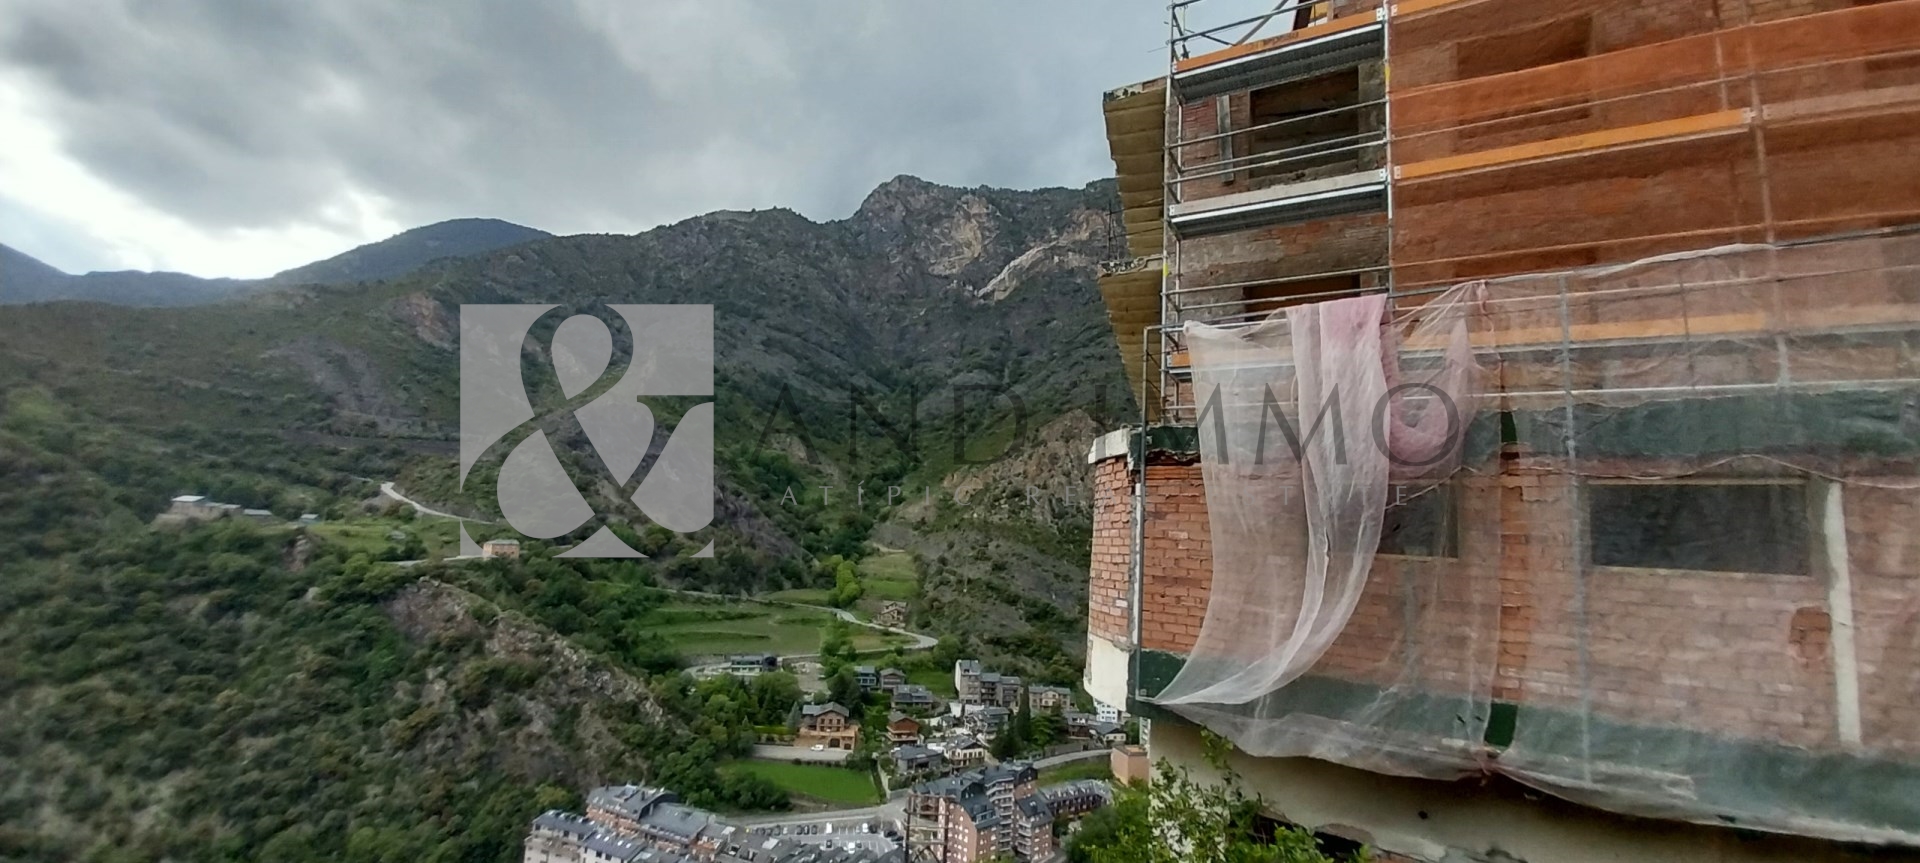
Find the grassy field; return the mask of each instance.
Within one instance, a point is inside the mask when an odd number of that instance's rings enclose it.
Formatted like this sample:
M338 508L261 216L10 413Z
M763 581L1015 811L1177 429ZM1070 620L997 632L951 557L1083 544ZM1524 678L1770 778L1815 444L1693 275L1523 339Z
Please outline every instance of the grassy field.
M923 668L908 671L909 683L926 686L936 695L949 699L957 696L951 669Z
M458 555L458 522L447 519L424 517L408 521L395 518L360 517L341 521L324 521L307 529L325 543L343 546L351 553L364 553L377 558L396 542L388 537L391 532L396 530L419 537L427 550L428 560Z
M813 588L797 588L765 594L765 598L777 601L816 605L827 605L827 589Z
M918 593L918 580L911 555L903 552L879 552L871 555L861 560L858 566L866 598L881 600L912 600Z
M1109 780L1113 778L1110 758L1102 758L1068 763L1044 770L1039 773L1036 784L1041 786L1084 779L1096 779Z
M821 632L832 616L826 612L756 603L685 600L672 602L648 615L647 626L667 638L682 654L690 656L722 656L738 653L813 654L819 651ZM853 631L853 645L860 650L880 650L909 640L856 627Z
M834 766L755 760L742 760L728 763L720 767L724 772L749 773L763 777L791 793L829 802L856 805L873 805L883 801L873 774Z

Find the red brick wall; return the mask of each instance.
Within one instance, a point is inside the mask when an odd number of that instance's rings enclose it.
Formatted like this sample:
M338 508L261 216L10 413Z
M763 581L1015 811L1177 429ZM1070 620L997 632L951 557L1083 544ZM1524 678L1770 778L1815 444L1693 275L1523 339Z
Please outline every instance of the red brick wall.
M1761 109L1751 124L1722 134L1397 182L1394 260L1400 287L1631 260L1661 253L1731 243L1809 237L1920 221L1920 203L1909 192L1920 184L1920 163L1899 156L1920 146L1920 115L1906 91L1919 84L1920 0L1859 5L1847 0L1738 0L1617 0L1597 7L1586 0L1485 0L1394 19L1394 163L1398 165L1731 109ZM1587 56L1506 71L1471 59L1511 44L1521 53L1530 34L1546 33L1569 19L1589 20Z
M1093 530L1091 548L1089 603L1089 629L1095 635L1117 642L1128 639L1130 632L1130 562L1132 554L1132 488L1125 455L1098 462L1093 469Z
M1551 462L1520 460L1503 474L1465 482L1460 494L1461 556L1451 562L1380 556L1353 619L1323 660L1318 670L1380 685L1398 678L1401 639L1416 638L1424 645L1421 684L1447 690L1463 683L1473 650L1497 651L1492 694L1501 700L1573 708L1582 702L1577 653L1583 618L1595 714L1627 722L1674 725L1723 735L1829 749L1838 743L1827 587L1824 576L1676 572L1594 567L1585 572L1584 619L1577 589L1569 477ZM1853 486L1846 491L1864 733L1869 748L1920 752L1920 729L1910 719L1920 708L1920 536L1906 527L1920 522L1920 491ZM1181 653L1191 649L1204 616L1212 563L1203 486L1198 465L1161 463L1149 465L1142 646ZM1401 569L1442 566L1442 591L1457 586L1408 630ZM1498 617L1466 600L1473 578L1499 595ZM1471 639L1475 628L1498 647Z
M1142 620L1141 646L1147 649L1180 652L1190 651L1205 615L1206 601L1212 578L1211 538L1199 465L1173 463L1150 455L1146 478Z

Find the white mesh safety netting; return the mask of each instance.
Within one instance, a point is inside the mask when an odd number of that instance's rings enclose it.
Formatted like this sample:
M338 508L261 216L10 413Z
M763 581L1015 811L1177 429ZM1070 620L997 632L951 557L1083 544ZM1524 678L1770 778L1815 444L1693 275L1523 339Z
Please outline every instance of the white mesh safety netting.
M1365 296L1300 306L1251 328L1218 328L1191 322L1185 331L1193 368L1201 462L1214 550L1214 575L1206 615L1189 659L1156 701L1221 731L1254 755L1315 755L1415 775L1454 775L1473 768L1472 742L1486 722L1493 604L1467 580L1448 580L1443 548L1412 549L1381 570L1375 559L1390 512L1449 495L1442 485L1459 470L1481 383L1469 333L1483 290L1472 285L1456 288L1398 319L1390 318L1385 296ZM1390 633L1375 627L1346 636L1356 613L1370 621L1398 620ZM1430 738L1435 732L1458 745L1437 752ZM1300 681L1320 664L1340 672ZM1452 653L1434 664L1422 656Z
M1776 247L1731 247L1613 267L1470 283L1397 313L1377 295L1290 308L1252 327L1186 326L1214 566L1204 621L1183 666L1153 701L1221 733L1255 756L1310 756L1384 773L1442 778L1493 772L1613 811L1846 839L1920 844L1920 235Z

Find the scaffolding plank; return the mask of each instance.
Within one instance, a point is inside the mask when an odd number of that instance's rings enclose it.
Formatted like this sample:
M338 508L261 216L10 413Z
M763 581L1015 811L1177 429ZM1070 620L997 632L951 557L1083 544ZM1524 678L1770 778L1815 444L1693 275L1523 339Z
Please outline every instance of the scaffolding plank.
M1394 167L1393 173L1396 180L1411 180L1604 149L1702 135L1734 131L1744 127L1751 113L1746 109L1730 109L1722 111L1571 136L1433 159Z
M1343 32L1373 23L1377 20L1377 15L1370 11L1365 13L1349 15L1280 35L1224 48L1194 57L1177 61L1175 65L1176 73L1186 72L1270 50L1288 44Z

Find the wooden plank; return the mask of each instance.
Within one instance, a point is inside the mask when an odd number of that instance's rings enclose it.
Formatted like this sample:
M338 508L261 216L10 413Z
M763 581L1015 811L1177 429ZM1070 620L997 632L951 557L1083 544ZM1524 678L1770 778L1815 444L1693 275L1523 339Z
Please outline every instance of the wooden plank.
M1389 17L1395 17L1408 16L1422 13L1442 7L1470 2L1475 2L1475 0L1401 0L1403 1L1389 4Z
M1563 156L1583 152L1684 137L1733 131L1745 127L1750 113L1745 109L1730 109L1701 115L1623 127L1417 162L1394 167L1394 179L1407 181L1518 162Z
M1375 22L1378 18L1372 11L1345 16L1288 33L1252 42L1231 46L1176 62L1175 67L1176 73L1189 71L1273 49L1291 43L1304 41L1361 27Z

